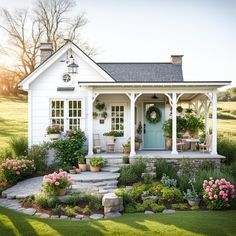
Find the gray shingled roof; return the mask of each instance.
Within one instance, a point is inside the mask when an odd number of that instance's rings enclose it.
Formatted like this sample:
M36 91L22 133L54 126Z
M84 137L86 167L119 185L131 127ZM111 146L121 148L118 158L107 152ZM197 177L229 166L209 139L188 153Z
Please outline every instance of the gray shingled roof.
M182 65L177 65L170 63L96 63L104 70L113 78L118 82L174 82L183 81Z

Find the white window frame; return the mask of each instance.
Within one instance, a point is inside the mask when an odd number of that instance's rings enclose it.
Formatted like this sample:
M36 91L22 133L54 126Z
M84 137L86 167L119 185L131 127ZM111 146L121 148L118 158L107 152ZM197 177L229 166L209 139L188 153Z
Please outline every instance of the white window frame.
M50 99L49 100L49 120L50 124L52 124L52 120L55 119L64 119L64 127L63 131L66 132L68 129L69 131L70 123L70 119L79 119L79 125L78 127L82 130L84 130L84 126L82 121L84 118L84 103L83 99L79 98L66 98L68 99L62 98L52 98ZM63 101L64 103L64 117L52 117L52 101ZM69 102L72 101L80 101L81 105L81 116L75 117L69 117Z
M122 103L111 103L110 105L110 109L111 113L109 114L111 114L110 125L111 130L113 130L112 127L112 118L115 118L113 117L112 116L112 107L115 106L123 106L124 108L123 113L124 111L123 122L123 130L119 130L119 132L123 131L121 132L123 132L123 136L120 137L125 137L126 129L126 112L127 114L126 108L126 104ZM118 131L118 130L114 130L117 131Z

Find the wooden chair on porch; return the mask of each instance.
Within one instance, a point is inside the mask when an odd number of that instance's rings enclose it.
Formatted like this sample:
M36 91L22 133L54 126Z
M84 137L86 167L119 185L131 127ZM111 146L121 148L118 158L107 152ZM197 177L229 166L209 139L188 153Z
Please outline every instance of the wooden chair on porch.
M205 140L205 142L204 143L200 143L199 146L199 151L204 153L206 150L206 152L210 152L212 143L212 135L208 135L210 134L206 135Z
M113 136L104 136L106 137L105 141L106 145L106 150L108 153L115 152L115 140Z
M176 145L177 149L177 151L183 152L185 144L185 143L181 138L177 138L177 140L175 141L177 141Z
M93 147L95 151L95 153L101 153L101 147L99 134L93 134L93 144L94 146Z

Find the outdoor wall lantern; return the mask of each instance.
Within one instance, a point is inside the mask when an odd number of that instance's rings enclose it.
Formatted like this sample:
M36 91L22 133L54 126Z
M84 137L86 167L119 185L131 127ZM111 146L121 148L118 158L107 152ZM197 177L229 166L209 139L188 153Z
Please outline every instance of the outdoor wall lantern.
M75 60L72 54L71 55L69 59L69 63L67 67L68 67L68 73L73 74L79 73L78 72L78 68L79 66L76 62L75 64Z

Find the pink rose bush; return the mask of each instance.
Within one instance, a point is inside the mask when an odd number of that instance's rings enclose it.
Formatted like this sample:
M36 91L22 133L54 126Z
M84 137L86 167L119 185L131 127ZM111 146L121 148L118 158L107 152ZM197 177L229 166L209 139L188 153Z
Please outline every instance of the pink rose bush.
M226 179L218 179L214 180L211 176L210 181L204 180L203 185L204 194L203 192L203 198L206 203L208 208L211 209L220 209L229 208L230 206L231 201L235 198L235 191L234 187L230 182L225 180Z
M55 172L51 174L47 175L44 176L43 181L43 188L46 193L50 195L56 195L59 189L65 189L69 188L72 184L71 178L68 176L67 172L63 171L59 171L61 172Z
M25 159L6 159L5 161L0 164L0 172L9 184L13 184L25 178L30 176L34 173L36 169L34 165L34 161Z

